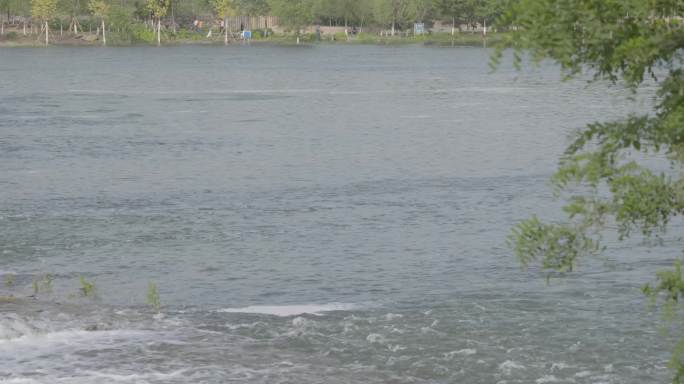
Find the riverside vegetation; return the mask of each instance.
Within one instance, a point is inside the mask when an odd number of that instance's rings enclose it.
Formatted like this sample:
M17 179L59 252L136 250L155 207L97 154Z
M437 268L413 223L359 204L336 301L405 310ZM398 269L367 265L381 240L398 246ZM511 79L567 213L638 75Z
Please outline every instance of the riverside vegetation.
M62 44L73 45L106 45L204 43L229 43L238 39L240 30L246 27L230 20L238 16L275 16L279 20L276 34L271 27L253 29L252 40L279 43L306 41L326 41L388 44L392 43L481 44L488 32L491 40L499 40L494 23L510 0L251 0L0 0L0 44L7 46L18 45ZM312 32L320 25L344 27L344 32L323 34ZM449 25L451 29L432 34L428 28L436 23ZM425 23L426 35L414 34L413 23ZM206 26L198 27L192 21L206 20Z
M31 282L31 289L32 293L27 297L37 299L45 295L51 296L53 293L53 282L55 279L54 275L50 273L45 273L34 277ZM76 293L67 295L68 298L73 299L80 297L95 300L99 300L98 290L94 280L88 280L83 276L79 276L78 282L79 286ZM154 312L161 313L161 299L155 282L149 281L144 303L149 306ZM5 288L9 291L7 296L0 296L0 301L13 301L18 300L20 296L16 296L11 292L16 288L22 288L16 282L16 276L12 273L8 273L4 275Z

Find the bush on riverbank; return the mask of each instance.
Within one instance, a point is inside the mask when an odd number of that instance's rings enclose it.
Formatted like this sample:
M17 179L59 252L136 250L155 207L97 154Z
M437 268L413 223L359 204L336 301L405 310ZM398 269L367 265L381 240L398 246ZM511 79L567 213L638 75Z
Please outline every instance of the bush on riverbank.
M10 40L12 41L17 39L18 38L18 34L15 32L8 32L10 33L6 33L4 36L0 36L1 39L6 40Z

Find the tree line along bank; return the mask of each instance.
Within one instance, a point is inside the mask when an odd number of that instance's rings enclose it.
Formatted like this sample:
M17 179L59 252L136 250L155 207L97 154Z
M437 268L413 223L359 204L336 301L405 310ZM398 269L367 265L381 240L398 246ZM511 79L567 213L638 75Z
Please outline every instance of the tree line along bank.
M251 29L255 38L262 38L275 32L298 38L306 34L326 33L334 39L336 33L347 39L351 34L362 33L392 37L413 35L415 23L425 28L417 31L428 33L434 30L455 35L462 31L485 33L492 30L495 21L503 12L510 0L0 0L0 41L33 36L47 44L55 37L92 40L96 39L106 44L108 39L116 44L145 43L180 40L201 40L221 34L226 43L235 38L242 29Z

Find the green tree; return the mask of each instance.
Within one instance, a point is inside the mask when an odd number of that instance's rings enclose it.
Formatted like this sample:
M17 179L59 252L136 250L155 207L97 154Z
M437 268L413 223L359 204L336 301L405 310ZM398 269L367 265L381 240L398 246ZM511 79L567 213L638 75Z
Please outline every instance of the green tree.
M0 36L5 34L4 33L4 27L5 21L3 20L3 16L6 12L8 22L10 20L11 14L10 0L0 0Z
M359 31L362 31L365 23L371 23L373 15L373 2L365 0L361 0L358 4L356 11L356 18L360 25Z
M337 17L336 0L313 0L312 5L312 12L317 22L321 22L323 20L328 20L331 26L333 21Z
M491 26L496 20L500 18L504 11L508 2L507 0L484 0L479 2L475 8L473 13L475 18L478 22L482 22L484 27L483 32L486 36L487 30L487 26Z
M228 18L237 14L237 7L236 3L232 0L211 0L211 2L217 15L224 19L224 44L228 46Z
M447 18L451 20L452 24L451 35L455 35L457 20L461 13L462 3L460 0L436 0L434 5L437 11L442 18Z
M176 16L189 20L189 19L193 20L202 15L207 15L214 11L212 6L208 0L174 0Z
M78 22L78 16L86 14L89 12L87 0L59 0L58 4L58 8L65 14L69 16L70 20L69 30L74 32L74 34L78 34L79 23Z
M243 14L250 16L263 16L268 14L269 10L268 1L266 0L237 0L238 8Z
M516 51L516 65L520 65L521 52L526 51L535 62L549 57L557 62L565 75L571 76L589 71L598 79L621 82L635 92L646 80L652 80L659 86L654 110L649 114L627 116L617 121L594 123L577 133L562 159L552 181L557 191L567 202L564 208L566 221L547 223L533 217L518 224L512 231L510 242L520 262L526 266L535 261L548 273L573 271L581 257L594 254L604 249L601 237L607 225L616 226L620 239L638 235L646 240L661 239L672 219L684 213L684 74L681 49L684 45L684 30L681 19L684 3L677 0L574 0L521 0L507 11L502 21L514 27L510 43ZM655 285L644 285L644 292L670 314L682 313L684 298L684 282L681 269L681 260L677 260L673 269L657 274ZM674 383L684 383L684 341L681 330L670 364L675 371ZM668 161L662 168L654 166L654 159L665 157ZM495 65L502 54L500 50L493 59Z
M11 14L10 15L11 9L11 1L9 0L0 0L0 13L5 14L6 14L8 19L10 18Z
M337 22L342 21L345 27L348 27L350 23L358 21L366 16L364 6L364 1L360 0L313 0L313 15L319 20L328 20L331 25L333 21Z
M460 13L461 11L460 19L470 27L472 27L477 21L478 8L483 4L477 0L462 0L461 3Z
M171 0L147 0L146 6L151 15L156 22L157 41L158 45L161 45L161 19L165 17L168 12L170 5Z
M428 20L432 15L435 9L435 5L434 0L414 0L412 1L415 12L415 21L419 21L422 22Z
M416 8L413 0L375 0L374 5L373 12L375 20L386 26L391 26L391 35L395 37L395 32L397 24L402 24L415 18L416 14Z
M133 7L122 6L115 3L111 6L107 16L110 31L115 31L117 32L113 35L121 41L129 43L132 41L133 27L134 23L133 12Z
M267 0L236 0L238 9L242 15L246 15L251 17L260 16L267 16L270 12L269 6ZM251 24L248 28L252 28Z
M5 14L9 21L13 15L22 15L27 16L30 12L27 6L30 3L25 0L0 0L0 13Z
M300 41L300 36L302 29L313 21L312 0L269 0L268 4L274 15L279 17L281 24L290 30L295 32L298 45Z
M45 36L45 44L49 46L49 20L56 15L57 11L57 0L31 0L31 16L39 20L44 24Z
M88 6L91 13L96 17L101 19L101 23L103 44L106 46L106 30L105 19L107 18L109 11L109 5L103 0L90 0Z
M345 28L347 28L350 20L356 17L359 10L360 5L359 0L336 0L336 12L337 16L343 19Z
M11 17L12 8L12 4L13 5L11 0L0 0L0 35L4 35L4 25L5 21L3 19L3 15L6 15L7 21L9 21Z

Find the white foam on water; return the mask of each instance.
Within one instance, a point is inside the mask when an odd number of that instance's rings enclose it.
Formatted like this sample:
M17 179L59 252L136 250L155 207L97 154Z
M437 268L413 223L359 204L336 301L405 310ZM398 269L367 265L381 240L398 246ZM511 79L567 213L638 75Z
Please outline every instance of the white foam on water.
M583 370L583 371L578 372L573 376L577 377L582 378L590 376L593 374L591 371L587 370Z
M402 318L405 317L401 314L388 313L384 316L384 320L389 321Z
M186 368L166 373L162 372L152 372L140 373L122 374L94 371L81 371L79 374L66 377L52 376L42 377L38 380L31 378L25 378L21 377L9 379L1 383L24 384L51 384L58 383L81 384L89 384L97 382L101 384L110 383L132 383L137 384L166 382L173 379L180 377L188 371Z
M60 331L38 332L33 332L7 339L0 339L0 354L3 352L9 352L23 347L29 349L39 350L57 346L84 345L91 345L95 342L100 341L111 343L117 340L129 340L133 338L138 338L149 334L149 332L128 330L114 330L98 331L76 330L62 330Z
M187 369L180 369L166 373L160 372L156 372L128 374L122 374L93 371L83 372L88 375L90 379L96 378L101 379L108 379L117 382L127 382L138 383L142 380L146 381L151 379L158 380L168 380L182 375L189 370Z
M298 315L308 314L320 316L326 312L337 311L345 311L355 309L356 305L352 304L338 303L332 303L328 304L318 305L313 304L295 305L271 306L251 306L239 308L225 308L217 310L217 312L224 313L235 313L258 314L263 314L283 317L300 316Z
M477 353L476 349L467 348L465 349L457 350L449 352L444 355L446 359L453 359L456 355L465 356L473 355Z
M553 362L550 369L553 371L556 370L561 370L570 368L570 365L567 364L563 362Z
M535 383L538 384L553 383L561 381L556 377L553 375L545 375L535 380Z
M220 89L212 89L200 91L194 90L131 90L122 91L116 90L94 89L71 89L66 92L70 93L86 94L97 95L180 95L184 96L201 95L243 94L261 94L284 93L317 93L330 92L326 89L316 89L318 88L308 89L291 88L289 89L236 89L232 90Z
M92 346L99 344L110 345L118 343L125 343L154 334L152 332L133 330L87 330L80 326L66 326L42 320L31 321L11 315L0 319L0 362L5 358L27 357L31 355L39 355L47 350L69 350L75 347Z
M366 337L366 341L372 344L382 344L386 343L386 340L384 336L380 334L375 333L371 333Z
M399 117L402 119L428 119L432 117L429 115L403 115Z
M503 372L506 375L511 375L514 369L515 370L520 370L525 369L525 366L521 364L511 360L507 360L505 361L499 365L499 370Z
M421 327L421 333L426 334L445 335L446 335L445 333L434 329L431 327Z
M0 319L0 343L5 342L28 335L36 334L38 331L36 328L24 321L12 316L4 319Z
M226 327L232 331L240 329L252 329L256 327L261 326L266 327L267 325L266 323L258 321L259 322L250 323L230 324L226 324ZM219 333L221 332L216 332Z

